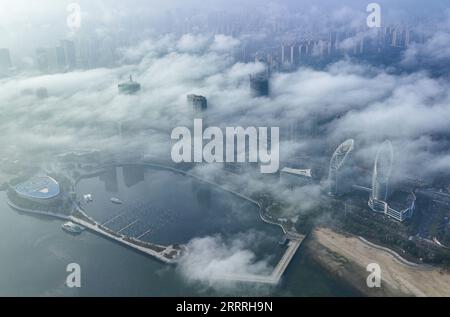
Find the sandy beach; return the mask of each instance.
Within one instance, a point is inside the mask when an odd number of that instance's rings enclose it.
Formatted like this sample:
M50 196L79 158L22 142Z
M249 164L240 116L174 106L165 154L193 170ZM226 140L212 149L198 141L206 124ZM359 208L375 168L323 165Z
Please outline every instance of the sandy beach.
M415 265L403 259L394 252L372 245L357 237L338 233L329 228L322 227L314 230L306 245L306 250L314 260L334 275L353 286L362 293L369 296L383 296L450 297L450 274L440 269L427 266ZM370 263L378 263L381 268L381 288L368 288L366 280L370 273L365 270Z

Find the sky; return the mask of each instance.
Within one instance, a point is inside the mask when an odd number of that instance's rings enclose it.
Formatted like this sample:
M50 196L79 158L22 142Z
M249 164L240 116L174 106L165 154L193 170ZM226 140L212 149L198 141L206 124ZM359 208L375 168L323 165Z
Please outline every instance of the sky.
M0 158L15 153L21 157L35 157L43 160L49 155L75 148L126 149L137 147L147 156L165 158L170 154L170 130L177 126L190 124L190 109L186 105L186 94L193 93L207 96L209 103L208 115L212 122L226 122L236 126L279 125L282 129L294 122L307 126L322 123L323 136L301 138L296 142L281 139L281 156L302 165L301 157L308 155L323 161L328 161L334 149L348 138L355 138L355 157L369 169L379 145L386 139L392 140L395 154L394 179L399 182L410 176L432 177L450 170L450 125L450 83L447 77L436 77L417 67L421 63L450 66L450 17L446 1L437 1L378 1L387 8L387 18L393 21L414 20L418 15L421 19L416 23L432 26L428 40L409 48L404 52L401 63L410 70L404 73L393 73L386 67L378 67L343 59L321 70L304 67L289 73L275 74L271 80L272 94L270 98L252 98L248 85L248 75L263 70L261 63L239 63L234 60L234 52L243 39L219 34L150 34L136 43L120 48L120 66L49 75L23 74L0 80ZM138 1L94 1L79 1L90 32L126 28L135 15L145 19L158 19L167 9L230 10L268 11L267 15L281 14L293 6L308 18L319 11L337 21L357 19L364 13L366 2L362 1L299 1L171 1ZM67 1L52 0L34 1L17 0L11 1L0 0L0 47L10 47L13 53L23 51L25 55L42 45L52 45L70 33L65 26ZM268 271L266 262L256 261L247 241L256 238L250 232L248 236L225 242L222 237L200 237L190 242L193 252L181 265L180 272L190 278L203 279L215 272L238 269L253 273ZM264 189L271 191L289 204L285 217L294 218L304 211L314 208L322 189L320 184L290 190L274 182L266 182L246 174L232 180L249 193ZM108 131L121 121L143 120L156 130L124 139ZM132 97L117 94L117 84L126 79L130 73L142 84L142 91ZM213 177L217 171L215 166L202 166L193 171L206 178ZM33 92L42 86L48 90L49 98L40 99ZM198 263L199 259L214 259L207 263Z

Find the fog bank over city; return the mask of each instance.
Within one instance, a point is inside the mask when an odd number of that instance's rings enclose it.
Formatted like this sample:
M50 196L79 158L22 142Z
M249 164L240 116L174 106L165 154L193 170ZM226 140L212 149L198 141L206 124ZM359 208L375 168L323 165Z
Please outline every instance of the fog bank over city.
M295 27L317 31L327 31L338 28L355 27L363 25L367 16L366 7L368 3L359 0L335 1L289 0L274 1L268 0L258 1L216 0L207 2L195 0L182 1L176 0L162 1L144 0L133 0L131 4L116 0L96 1L67 1L49 0L37 1L18 0L13 2L2 0L0 7L0 47L8 47L23 59L37 47L53 45L62 38L79 35L102 38L102 41L120 41L132 43L143 39L149 31L167 31L182 32L183 23L191 24L198 23L196 32L216 32L210 28L213 18L218 22L225 20L232 22L244 16L250 16L249 24L256 19L261 19L268 26L287 20ZM425 25L444 18L448 11L445 0L434 0L425 4L421 1L397 1L377 1L381 6L389 9L382 14L385 24L407 24L418 28L417 23ZM66 27L68 6L73 3L79 4L81 11L81 26L76 35ZM247 36L254 35L258 31L254 28Z
M180 46L186 45L186 36L171 41L164 39L149 40L164 51L161 55L154 56L154 49L135 66L72 72L70 73L11 79L2 84L0 96L4 114L2 118L2 148L26 156L28 152L43 159L48 155L76 148L120 149L134 144L143 154L167 159L171 148L170 131L174 126L189 125L190 111L185 104L185 94L194 92L208 96L210 103L210 121L215 122L226 121L228 125L249 126L280 125L282 132L289 129L291 122L301 122L306 126L323 121L321 136L282 137L280 155L286 164L304 165L303 157L307 156L326 162L331 154L332 147L349 137L357 138L358 147L354 154L369 168L380 142L387 138L392 139L396 152L396 177L402 179L407 175L425 177L438 174L449 168L448 141L441 138L433 139L433 135L448 135L449 99L449 82L431 78L423 73L404 75L389 75L385 71L343 61L320 71L302 67L293 73L274 75L272 85L272 97L268 99L252 98L247 85L247 75L263 68L260 63L234 63L227 52L215 52L214 43L195 48L199 53L185 52ZM115 131L118 122L141 119L158 131L123 139ZM126 78L132 72L144 88L140 94L132 97L117 95L116 83ZM36 89L36 87L46 87L50 97L42 99L21 92ZM294 200L308 206L311 190L302 189ZM274 185L275 193L281 188ZM161 48L161 41L168 45Z
M393 150L392 173L388 178L393 188L425 183L436 192L445 192L450 168L450 78L450 12L446 1L380 1L382 24L376 28L367 27L367 2L354 0L342 1L230 1L78 1L81 12L80 27L68 26L68 1L0 1L0 159L14 166L53 166L51 161L62 154L78 150L99 151L124 161L145 159L173 164L170 157L172 146L171 131L178 126L192 128L194 117L200 112L206 127L280 127L280 171L287 168L308 179L308 183L297 186L283 182L278 172L274 177L260 175L252 164L195 164L182 166L186 171L209 181L220 179L231 184L250 197L264 193L281 202L279 218L292 223L320 207L324 195L333 195L330 183L332 170L330 161L338 146L351 139L351 184L375 194L377 162L382 143L389 140ZM257 258L251 246L260 239L260 233L251 232L227 238L220 235L194 238L187 244L192 252L183 257L177 270L189 282L206 279L214 287L218 286L209 277L218 273L270 274L270 258ZM311 221L316 224L334 223L328 214ZM193 99L207 102L200 111Z

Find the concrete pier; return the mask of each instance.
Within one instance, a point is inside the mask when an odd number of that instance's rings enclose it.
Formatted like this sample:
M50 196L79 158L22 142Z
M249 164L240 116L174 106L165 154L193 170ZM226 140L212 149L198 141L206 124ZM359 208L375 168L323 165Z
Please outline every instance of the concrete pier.
M288 247L283 256L278 263L271 274L266 276L262 275L244 274L225 274L214 277L219 280L224 280L240 282L258 283L276 285L280 282L281 278L297 251L301 244L306 237L301 235L296 234L294 239L291 235L289 238Z

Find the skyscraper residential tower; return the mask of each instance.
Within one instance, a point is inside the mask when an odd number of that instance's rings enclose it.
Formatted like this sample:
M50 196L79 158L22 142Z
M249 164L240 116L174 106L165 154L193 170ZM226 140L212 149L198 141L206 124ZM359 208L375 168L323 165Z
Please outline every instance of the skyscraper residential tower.
M264 73L254 75L250 75L250 86L252 94L255 97L265 97L269 96L269 79L268 75Z
M192 107L194 116L196 118L203 118L203 113L207 108L207 99L203 96L192 94L188 94L187 97L188 104Z

